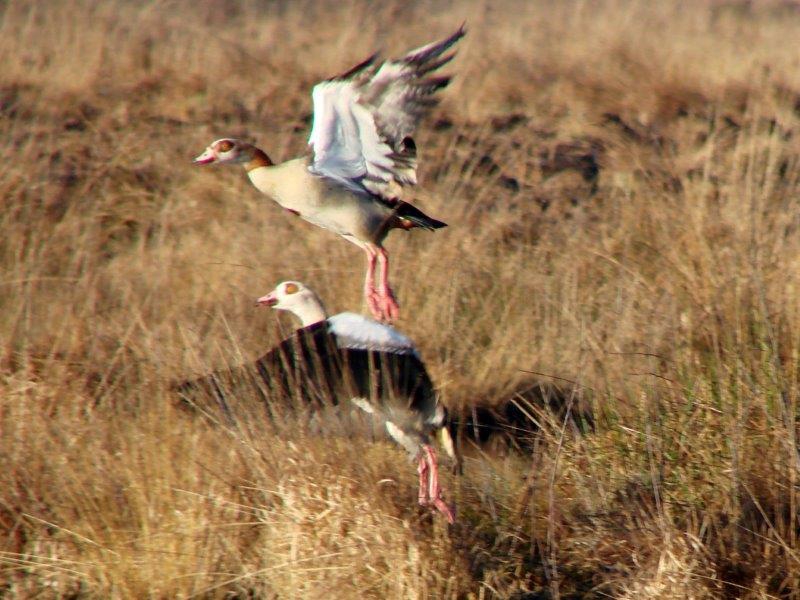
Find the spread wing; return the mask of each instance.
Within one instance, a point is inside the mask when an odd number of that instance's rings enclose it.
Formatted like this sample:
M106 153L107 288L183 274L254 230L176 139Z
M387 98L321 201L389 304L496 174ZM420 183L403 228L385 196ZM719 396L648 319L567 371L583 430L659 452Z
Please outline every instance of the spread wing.
M410 136L421 118L437 101L434 94L449 83L450 77L430 75L453 58L454 53L445 54L465 33L463 25L449 37L412 51L403 57L378 64L376 54L337 77L320 83L313 88L314 121L309 141L314 157L310 168L313 173L335 179L355 190L366 191L388 198L396 196L399 186L416 183L416 148Z
M328 319L329 331L335 335L338 347L342 348L392 353L402 355L413 355L418 357L418 352L413 342L407 337L392 327L378 322L358 314L346 312L332 316Z

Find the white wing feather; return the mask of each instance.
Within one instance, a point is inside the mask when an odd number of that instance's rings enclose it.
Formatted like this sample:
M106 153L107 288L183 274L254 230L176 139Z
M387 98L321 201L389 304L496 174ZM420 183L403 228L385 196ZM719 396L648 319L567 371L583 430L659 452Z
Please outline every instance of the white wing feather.
M370 173L380 174L386 180L394 163L389 159L393 149L380 138L372 115L367 108L358 103L358 92L351 81L327 81L315 86L312 93L314 105L314 122L309 141L314 150L313 171L340 181L347 184Z
M441 56L465 34L463 26L448 38L416 49L400 59L387 61L378 68L371 57L341 76L318 84L313 88L314 120L309 140L314 156L310 169L313 173L340 181L352 189L380 194L389 197L397 191L398 186L416 183L416 150L407 139L425 112L437 102L432 96L449 82L447 77L425 77L451 60L454 54Z
M329 329L336 337L338 346L342 348L367 350L400 354L411 354L420 357L413 341L392 327L378 322L358 314L345 312L333 316L328 319Z

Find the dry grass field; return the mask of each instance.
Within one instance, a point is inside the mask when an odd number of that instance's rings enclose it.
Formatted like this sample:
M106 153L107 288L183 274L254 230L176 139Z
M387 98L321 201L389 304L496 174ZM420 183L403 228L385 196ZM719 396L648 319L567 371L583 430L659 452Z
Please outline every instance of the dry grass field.
M800 210L800 6L787 0L579 1L356 2L7 0L0 4L0 596L12 598L657 598L800 598ZM455 410L507 401L533 382L566 390L563 402L593 413L593 428L579 429L561 412L527 404L532 432L525 451L465 445L464 475L443 474L446 497L458 507L454 526L416 506L416 473L400 447L351 433L348 424L289 417L271 423L255 414L245 429L233 431L179 408L169 386L176 380L255 358L295 326L288 316L253 307L253 300L289 277L313 285L333 312L362 309L363 255L357 248L285 213L253 189L240 169L193 167L189 162L214 138L233 135L256 141L278 161L303 153L310 124L310 87L380 48L392 56L449 33L465 20L469 31L448 71L457 76L417 135L421 169L415 203L450 228L390 236L394 283L402 309L398 327L416 340L447 405Z

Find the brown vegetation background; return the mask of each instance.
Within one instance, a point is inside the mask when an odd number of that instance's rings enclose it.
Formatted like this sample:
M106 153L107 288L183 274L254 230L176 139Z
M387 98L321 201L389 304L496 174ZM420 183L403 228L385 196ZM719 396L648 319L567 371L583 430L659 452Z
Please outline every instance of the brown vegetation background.
M0 596L26 598L800 598L797 417L800 356L800 7L791 1L600 1L334 2L9 0L0 6ZM394 55L448 33L465 20L470 30L449 70L458 76L416 138L422 159L417 205L451 226L435 233L394 234L388 241L402 313L398 326L417 341L448 407L502 402L533 380L569 388L594 414L594 430L581 434L557 413L530 408L538 429L530 451L468 450L463 477L444 476L445 493L458 507L454 527L416 507L415 470L397 446L297 423L250 423L249 433L234 433L178 410L168 386L177 379L254 358L294 327L289 318L253 308L253 299L288 277L313 285L333 312L362 308L363 257L355 247L286 214L256 192L239 169L195 169L189 163L212 139L236 134L257 142L277 161L303 153L310 122L310 87L380 48Z

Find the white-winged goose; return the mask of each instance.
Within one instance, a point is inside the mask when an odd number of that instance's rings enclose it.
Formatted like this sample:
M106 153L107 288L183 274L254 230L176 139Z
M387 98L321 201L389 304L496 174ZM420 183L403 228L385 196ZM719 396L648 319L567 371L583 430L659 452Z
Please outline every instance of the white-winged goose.
M380 63L375 54L341 75L317 84L313 89L314 120L309 140L311 155L276 164L258 147L237 139L225 138L214 141L194 160L195 164L230 163L243 165L253 185L291 213L339 235L363 249L368 257L364 291L368 308L377 320L391 322L397 318L399 308L388 281L388 254L382 243L390 230L421 228L434 230L447 225L428 216L401 198L403 186L416 184L417 154L411 135L420 119L436 102L435 93L449 83L449 77L430 74L453 58L454 53L446 53L465 33L463 26L450 36L412 51L401 58ZM375 273L376 265L379 271L377 286Z

